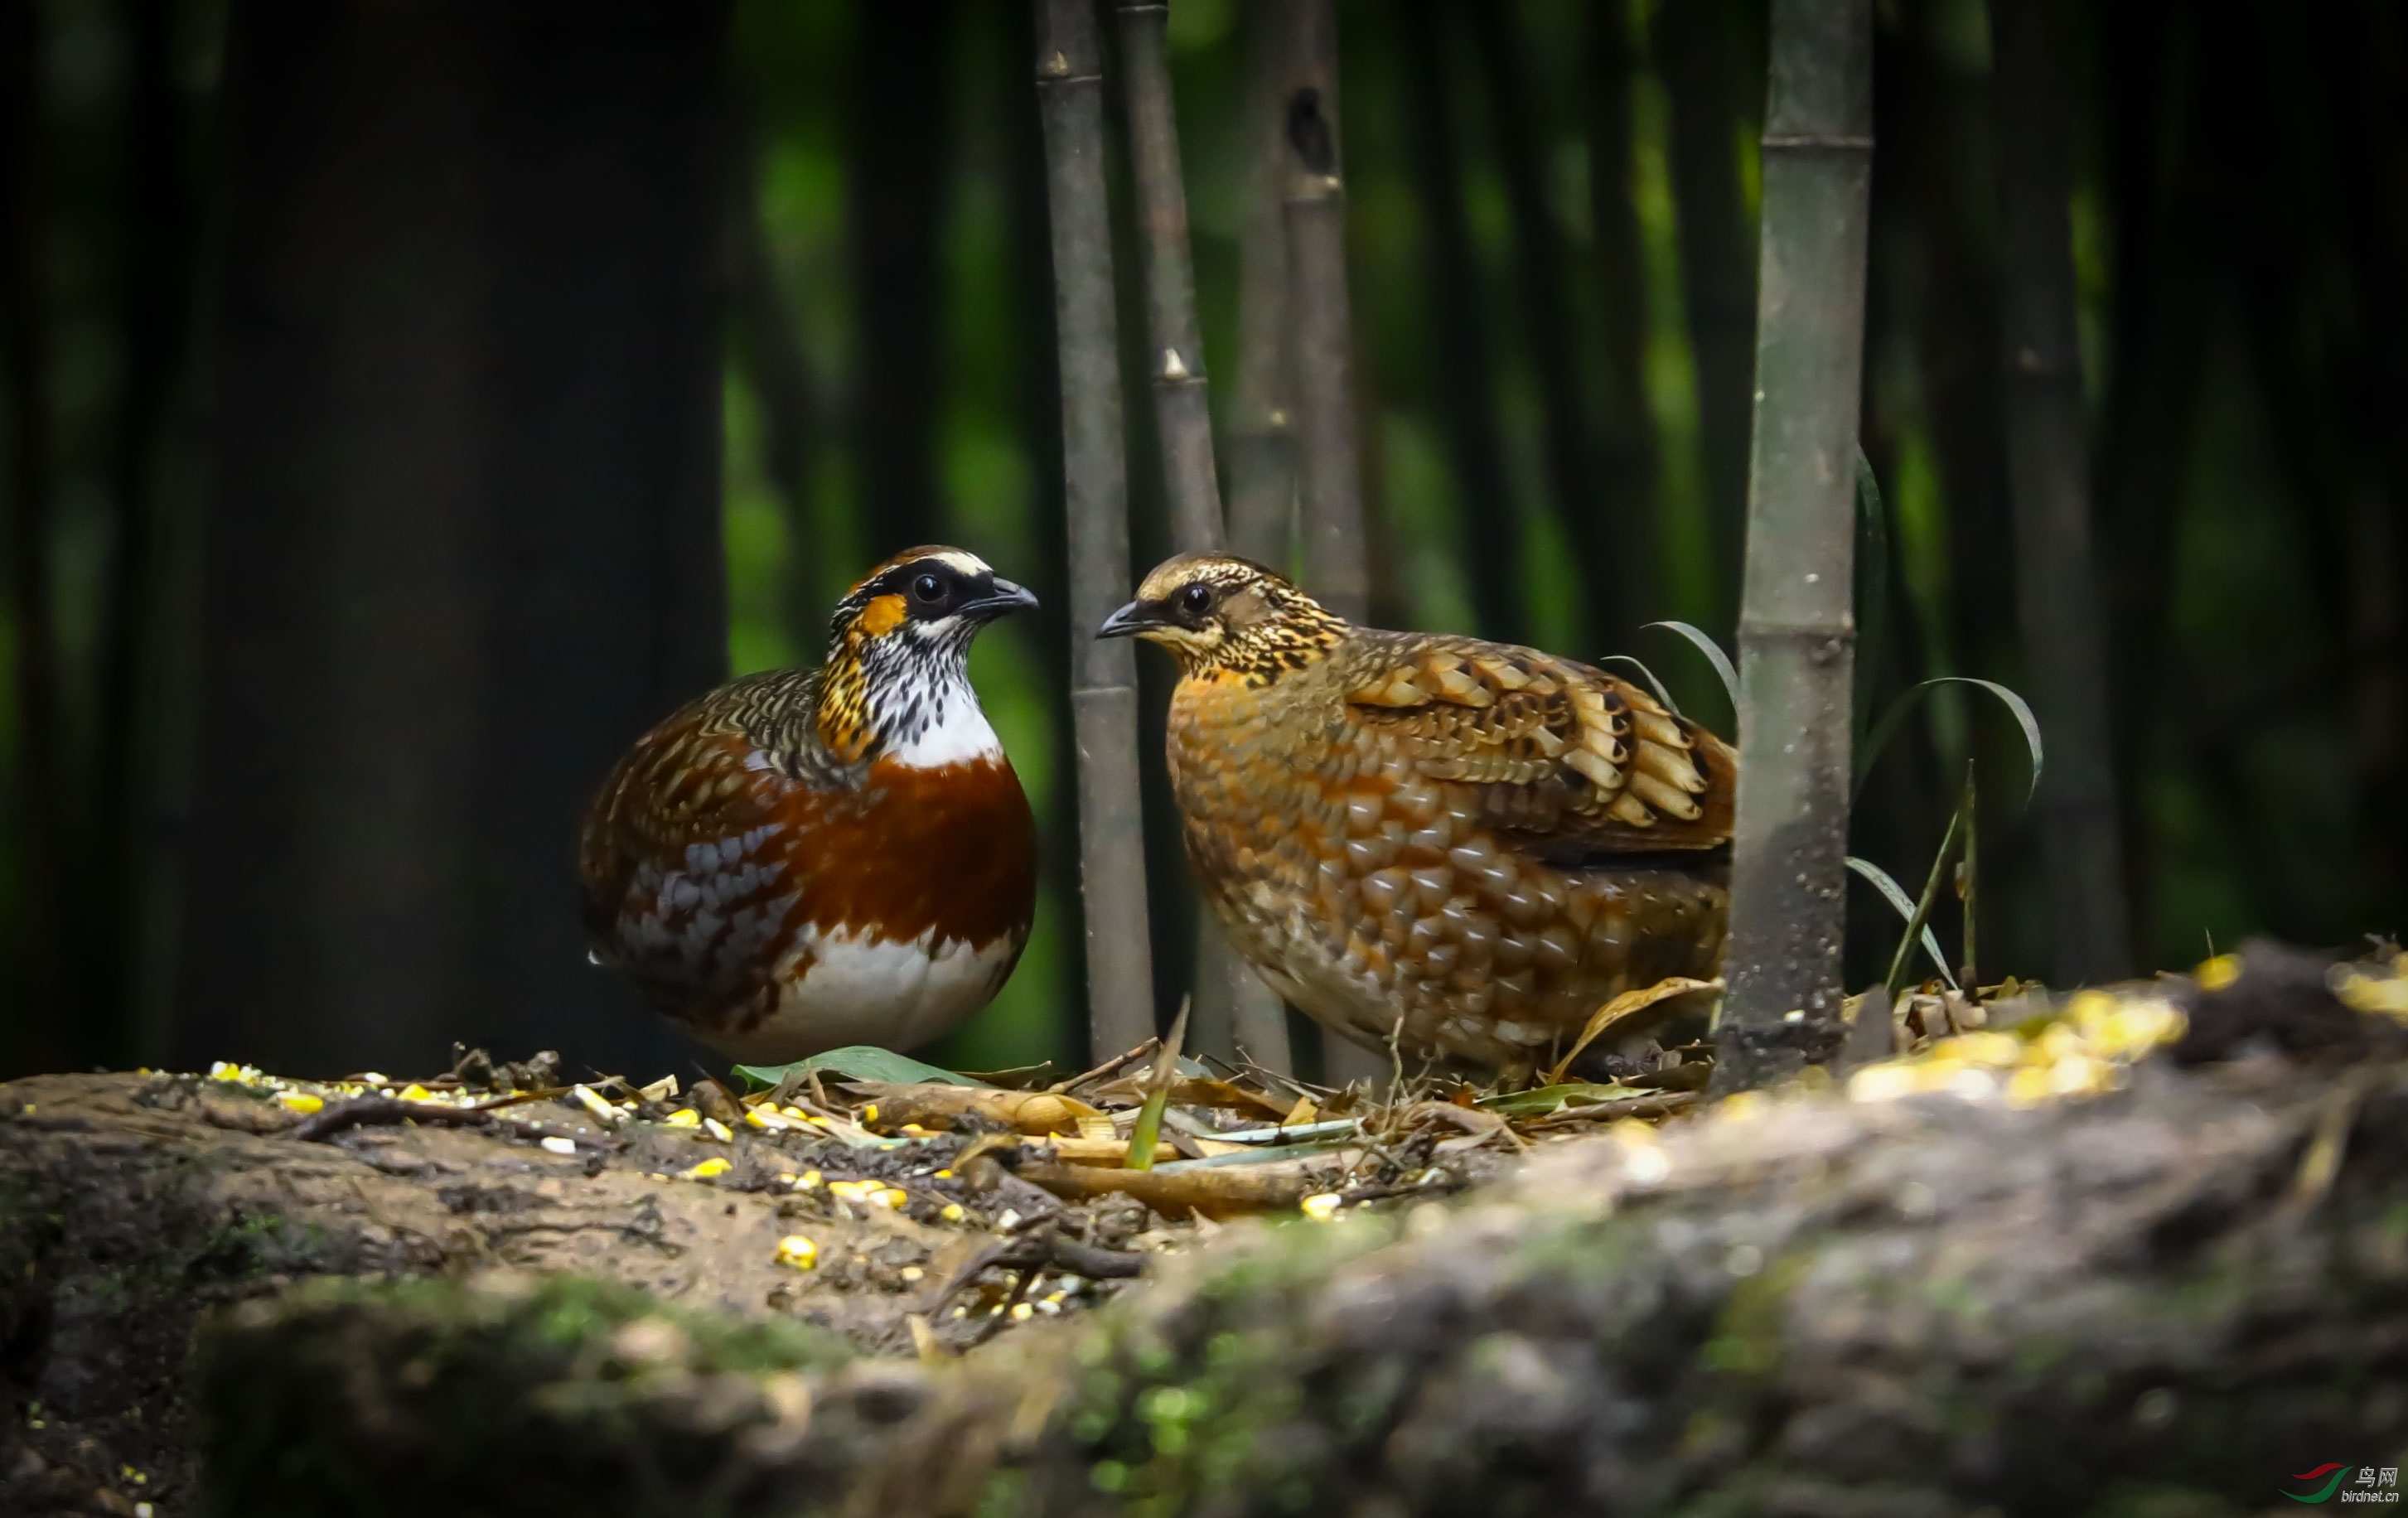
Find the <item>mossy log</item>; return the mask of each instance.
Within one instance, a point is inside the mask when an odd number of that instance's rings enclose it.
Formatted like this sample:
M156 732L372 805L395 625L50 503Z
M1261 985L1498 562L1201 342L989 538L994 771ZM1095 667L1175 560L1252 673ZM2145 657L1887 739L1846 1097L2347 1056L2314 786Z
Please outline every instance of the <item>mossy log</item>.
M2194 1007L2186 1043L2136 1067L2124 1090L2023 1109L1942 1095L1870 1103L1804 1091L1730 1103L1670 1127L1561 1145L1490 1192L1390 1214L1232 1227L1097 1313L1004 1338L967 1354L882 1355L827 1336L755 1332L708 1309L666 1307L636 1288L564 1281L315 1285L219 1313L200 1356L209 1510L220 1514L350 1513L1333 1513L2239 1514L2282 1506L2292 1474L2331 1463L2396 1468L2408 1439L2408 1072L2391 1020L2346 1013L2323 992L2320 967L2268 989L2250 979Z

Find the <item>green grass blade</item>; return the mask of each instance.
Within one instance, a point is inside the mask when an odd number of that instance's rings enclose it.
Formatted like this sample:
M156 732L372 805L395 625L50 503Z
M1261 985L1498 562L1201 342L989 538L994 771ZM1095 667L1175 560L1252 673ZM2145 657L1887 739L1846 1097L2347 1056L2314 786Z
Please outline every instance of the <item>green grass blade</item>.
M2011 688L1991 680L1972 677L1944 676L1924 680L1901 695L1873 725L1856 755L1855 785L1859 792L1877 757L1895 736L1915 700L1925 693L1946 684L1961 684L1980 688L1996 697L2015 719L2026 743L2029 765L2027 801L2035 793L2044 766L2044 750L2041 727L2028 703Z
M1659 627L1670 630L1684 637L1707 658L1721 680L1735 713L1739 709L1740 691L1738 675L1728 655L1712 637L1693 624L1678 620L1664 620L1644 624L1641 630Z
M1856 523L1855 575L1855 604L1858 639L1855 657L1854 733L1861 741L1870 716L1887 636L1891 546L1885 503L1871 463L1859 445L1855 453Z
M1188 1022L1190 1002L1183 998L1181 1008L1154 1059L1140 1115L1134 1125L1127 1148L1126 1167L1137 1170L1152 1170L1168 1092L1178 1072L1180 1052Z
M1873 886L1912 929L1916 925L1916 906L1896 881L1879 866L1858 856L1850 855L1844 860L1848 868ZM1920 925L1920 940L1927 954L1942 978L1953 987L1956 985L1937 938L1927 923Z
M1638 672L1661 704L1676 717L1682 715L1679 707L1664 684L1649 666L1635 656L1625 654L1608 654L1598 661L1600 666L1617 664L1627 665Z
M1907 927L1896 950L1885 983L1893 1004L1904 990L1913 945L1920 936L1929 935L1928 921L1954 852L1969 820L1966 809L1961 804L1954 810ZM1942 968L1942 979L1955 988L1956 982L1943 962ZM1928 953L1934 947L1928 940L1925 946Z

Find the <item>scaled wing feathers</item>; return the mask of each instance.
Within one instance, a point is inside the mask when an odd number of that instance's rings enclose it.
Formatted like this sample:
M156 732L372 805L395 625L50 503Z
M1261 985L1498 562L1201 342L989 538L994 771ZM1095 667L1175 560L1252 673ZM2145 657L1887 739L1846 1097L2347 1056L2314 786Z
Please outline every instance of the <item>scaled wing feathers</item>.
M1420 637L1383 646L1348 696L1369 724L1387 735L1427 778L1480 787L1483 809L1498 826L1547 840L1603 851L1696 850L1716 846L1728 838L1736 766L1730 750L1711 733L1670 713L1643 691L1586 666L1512 646Z

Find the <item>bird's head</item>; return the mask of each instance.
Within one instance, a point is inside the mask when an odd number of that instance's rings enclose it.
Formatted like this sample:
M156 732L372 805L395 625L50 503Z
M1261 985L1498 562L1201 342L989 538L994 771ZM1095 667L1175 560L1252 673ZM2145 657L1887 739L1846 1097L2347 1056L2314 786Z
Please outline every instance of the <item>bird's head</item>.
M969 552L945 546L907 549L875 568L839 600L831 618L829 650L819 699L818 727L828 749L850 763L876 750L914 761L942 762L966 741L993 741L968 681L968 649L979 630L997 617L1036 607L1036 597Z
M1137 637L1169 649L1187 675L1226 673L1261 685L1317 659L1344 635L1349 625L1280 574L1256 562L1224 554L1182 554L1165 562L1146 577L1134 599L1112 613L1097 629L1098 637Z

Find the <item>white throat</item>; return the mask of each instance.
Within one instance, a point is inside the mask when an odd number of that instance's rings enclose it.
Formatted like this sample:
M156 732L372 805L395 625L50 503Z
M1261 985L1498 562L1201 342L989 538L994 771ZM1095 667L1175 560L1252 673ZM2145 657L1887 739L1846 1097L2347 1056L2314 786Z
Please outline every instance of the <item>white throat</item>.
M889 736L882 752L886 761L907 767L931 769L1001 756L1001 747L965 675L919 687L902 701L900 711L882 712L880 730Z

